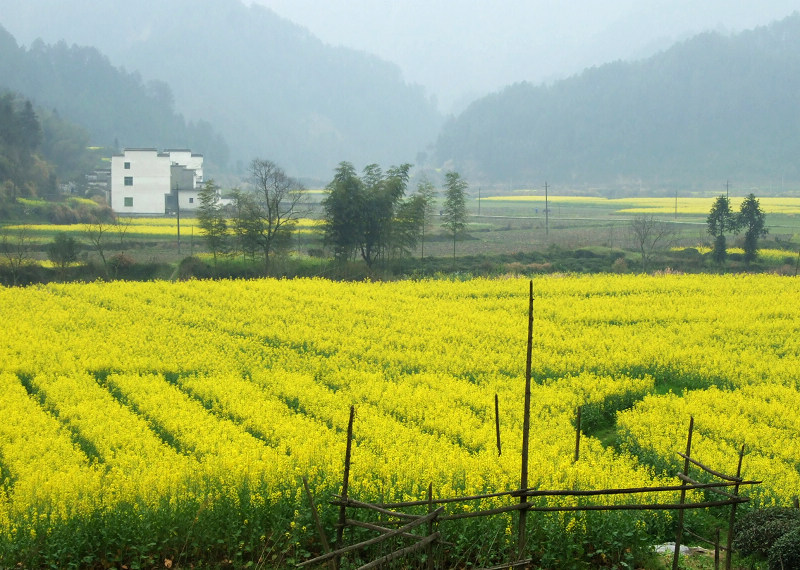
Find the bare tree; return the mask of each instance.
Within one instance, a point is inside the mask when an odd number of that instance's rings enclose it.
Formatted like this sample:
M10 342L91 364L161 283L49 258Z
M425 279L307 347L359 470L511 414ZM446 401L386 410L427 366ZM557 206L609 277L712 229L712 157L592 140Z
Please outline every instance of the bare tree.
M123 249L124 238L126 234L132 223L132 219L129 217L124 218L120 216L116 216L114 220L114 229L117 235L119 242L119 248L121 252Z
M21 268L29 263L31 259L30 248L29 249L30 241L27 228L23 226L16 230L16 237L12 238L7 231L3 232L0 244L2 248L3 254L8 263L12 279L12 285L17 286Z
M296 180L288 176L281 168L270 160L254 159L250 165L250 182L252 186L252 192L238 194L237 217L234 221L236 233L244 240L258 247L264 256L265 273L269 271L270 256L288 244L297 221L302 214L305 196L305 188Z
M103 264L104 273L108 276L108 265L105 253L107 246L108 235L111 230L111 226L99 219L91 223L85 224L84 228L84 232L88 240L92 247L99 255Z
M663 248L669 246L675 235L675 227L673 224L657 219L651 215L643 215L635 218L630 222L630 230L633 238L641 254L642 264L642 271L646 272L650 261L657 248Z

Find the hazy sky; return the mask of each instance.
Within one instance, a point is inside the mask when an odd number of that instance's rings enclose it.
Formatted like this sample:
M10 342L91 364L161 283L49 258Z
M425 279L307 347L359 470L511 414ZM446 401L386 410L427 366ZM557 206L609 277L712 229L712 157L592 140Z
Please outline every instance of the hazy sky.
M443 111L458 109L476 97L521 80L540 82L572 75L587 67L615 60L647 56L680 40L706 30L734 32L770 23L800 9L800 0L492 0L244 0L265 5L284 17L307 28L326 43L351 47L373 53L400 66L407 81L425 86L438 100Z

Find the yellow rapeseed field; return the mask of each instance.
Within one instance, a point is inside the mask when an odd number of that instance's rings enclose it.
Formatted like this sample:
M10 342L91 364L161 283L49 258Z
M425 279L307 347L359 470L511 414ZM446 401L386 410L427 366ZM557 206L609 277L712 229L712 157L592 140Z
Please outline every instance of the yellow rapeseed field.
M350 405L357 409L350 493L357 498L388 501L423 498L430 482L437 498L516 489L519 483L528 281L522 279L343 283L314 279L64 284L0 289L3 323L0 339L0 471L4 491L0 496L1 565L23 561L64 563L60 539L82 554L76 538L110 528L121 529L102 544L128 544L127 556L146 535L161 537L149 549L164 551L170 543L190 544L187 532L222 541L227 556L281 540L296 547L314 542L300 479L303 475L321 498L339 492ZM745 444L744 476L765 481L751 492L758 505L787 505L800 488L800 391L800 291L794 278L760 275L554 276L535 279L535 294L530 485L539 489L629 487L674 483L690 415L695 416L697 456L722 471L735 471L736 453ZM587 419L618 416L618 449L586 434L578 463L573 463L575 407L584 406ZM670 515L637 513L632 520L641 528L668 522ZM495 437L494 394L498 394L503 454L498 455ZM510 516L499 521L507 544ZM575 519L562 519L569 529L580 528ZM498 498L482 506L505 504Z
M561 205L600 206L614 208L617 213L636 214L672 214L677 213L683 215L708 215L716 196L702 197L679 196L677 202L674 197L630 197L614 199L598 197L566 196L552 196L548 198L550 205ZM774 197L768 196L758 198L762 210L768 214L788 214L792 215L800 213L800 197ZM540 191L535 195L525 195L484 197L483 200L493 202L535 203L544 205L545 197ZM732 197L730 201L731 209L737 212L744 197Z
M112 239L120 234L127 238L136 237L176 237L178 232L177 219L168 217L160 217L156 218L120 218L117 223L105 223L102 229L106 236ZM86 234L89 230L97 231L97 227L82 223L64 225L42 224L8 225L7 229L12 231L23 230L30 232L46 232L51 233L55 231L75 234L81 236ZM184 236L194 233L201 237L202 233L198 219L193 217L183 217L180 222L181 231ZM294 230L303 233L310 233L318 231L322 221L308 218L297 219Z

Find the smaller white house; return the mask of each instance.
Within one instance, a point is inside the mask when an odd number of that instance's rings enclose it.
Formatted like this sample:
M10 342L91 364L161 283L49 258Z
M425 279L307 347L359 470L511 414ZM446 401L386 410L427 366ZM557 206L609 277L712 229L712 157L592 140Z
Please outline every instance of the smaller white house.
M155 149L126 149L121 153L113 155L111 161L111 208L119 214L132 214L161 215L173 213L179 210L193 210L199 206L198 194L203 182L203 156L184 149L166 150L160 153Z

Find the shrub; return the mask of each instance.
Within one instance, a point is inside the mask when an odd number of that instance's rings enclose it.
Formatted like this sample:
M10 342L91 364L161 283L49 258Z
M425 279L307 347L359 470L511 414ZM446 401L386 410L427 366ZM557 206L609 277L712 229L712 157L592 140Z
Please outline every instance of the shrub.
M55 264L62 268L77 260L78 252L78 244L74 237L63 232L56 235L53 240L48 246L47 250L48 258Z
M776 540L769 554L768 562L770 570L788 570L792 569L796 570L800 569L800 524L795 529L784 534Z
M574 253L575 258L582 259L593 259L599 257L599 255L592 251L587 249L577 249Z
M194 278L200 278L198 279L209 278L212 276L212 269L204 262L196 256L190 256L183 259L180 263L177 269L176 274L177 279L182 281Z
M78 223L78 215L70 208L60 204L53 207L48 213L48 220L52 223L58 225L69 225Z
M115 277L118 277L134 265L134 259L123 252L111 257L108 262L108 267Z
M800 509L774 507L750 511L737 521L734 527L734 539L733 546L743 556L755 555L768 556L774 545L781 537L790 532L800 530Z
M674 252L674 256L679 259L696 260L700 260L703 256L698 249L689 247Z
M517 275L521 275L524 274L524 269L525 269L524 265L520 262L514 261L516 262L507 263L505 267L506 272Z

